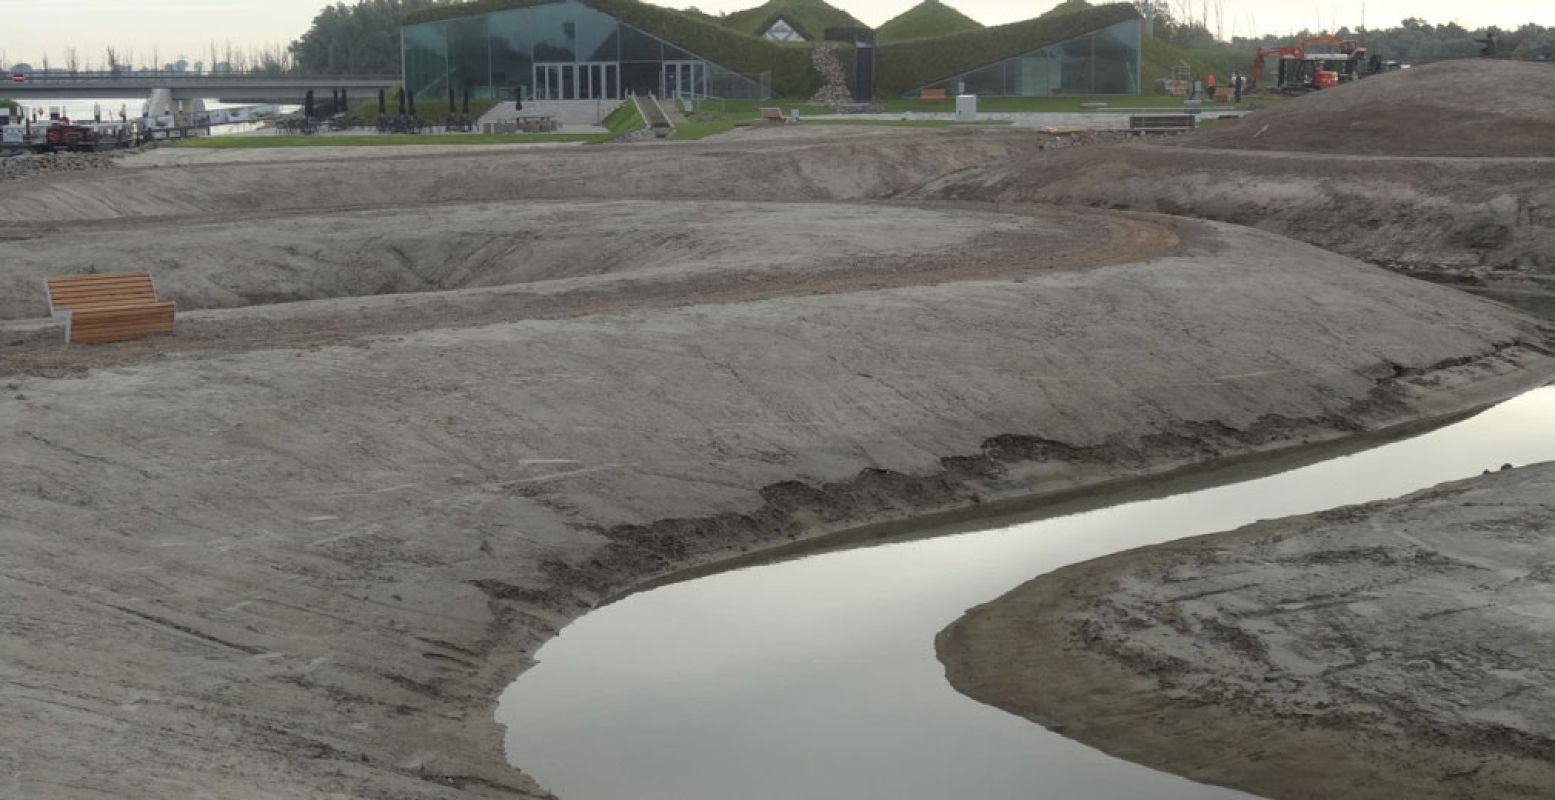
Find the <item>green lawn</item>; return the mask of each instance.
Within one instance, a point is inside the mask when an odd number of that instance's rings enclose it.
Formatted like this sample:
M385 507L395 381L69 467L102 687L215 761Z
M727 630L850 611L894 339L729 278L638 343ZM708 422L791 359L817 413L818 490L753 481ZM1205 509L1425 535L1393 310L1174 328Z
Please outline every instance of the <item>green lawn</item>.
M643 129L646 125L634 102L624 102L603 120L604 126L610 131L609 138L616 138Z
M689 121L677 127L674 140L696 140L726 132L742 123L758 120L761 107L778 107L786 115L790 109L798 107L803 124L865 125L911 127L947 127L959 124L951 120L812 119L830 113L827 108L792 99L774 99L765 101L713 100L699 102ZM1137 108L1167 110L1182 109L1184 98L1155 94L1129 96L1076 96L1025 98L1014 97L980 98L978 108L980 112L1006 113L1023 112L1048 112L1071 113L1094 111L1085 107L1085 103L1106 103L1112 109ZM898 98L882 101L886 113L930 112L954 113L954 100L937 103ZM1259 98L1256 102L1269 103L1268 98Z
M1087 103L1106 103L1108 108L1123 108L1180 109L1185 99L1161 94L1144 94L1129 96L1108 95L1102 96L1014 97L979 97L978 109L982 112L1051 112L1068 113L1092 111L1083 105ZM798 99L775 99L764 101L704 101L697 106L697 112L744 117L754 119L760 107L780 107L786 115L790 108L798 107L802 117L830 113L824 106L812 106ZM914 99L892 98L880 101L887 112L929 112L954 113L954 98L941 102L927 102Z
M881 119L803 119L801 124L808 125L907 127L944 128L963 126L999 126L1013 124L1007 120L985 120L967 123L950 120L903 120Z
M594 142L609 138L609 134L580 134L542 133L493 135L471 134L418 134L311 136L294 135L274 136L217 136L185 140L174 143L170 147L218 149L243 149L336 146L456 145L478 145L556 142Z

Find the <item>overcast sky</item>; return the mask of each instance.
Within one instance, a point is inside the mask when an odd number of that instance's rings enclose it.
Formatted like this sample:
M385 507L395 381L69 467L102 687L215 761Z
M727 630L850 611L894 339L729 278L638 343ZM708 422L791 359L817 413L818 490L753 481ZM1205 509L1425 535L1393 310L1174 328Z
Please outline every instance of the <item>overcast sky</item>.
M326 2L317 0L0 0L0 55L6 64L24 60L38 66L46 49L52 65L62 65L66 48L74 46L84 60L101 61L105 45L134 48L137 62L149 63L153 45L164 63L184 54L191 61L208 60L209 41L230 42L236 46L261 46L287 43L302 33ZM1492 24L1510 28L1528 22L1555 26L1555 0L1365 0L1365 23L1371 27L1388 27L1411 15L1436 23L1456 21L1470 28ZM1362 0L1275 2L1268 0L1219 0L1224 10L1224 32L1228 35L1267 31L1281 33L1306 28L1360 25ZM1032 17L1057 4L1058 0L945 0L984 24L998 24ZM831 0L868 24L877 25L914 4L918 0ZM693 5L710 12L737 10L758 4L762 0L661 0L662 4L677 7Z

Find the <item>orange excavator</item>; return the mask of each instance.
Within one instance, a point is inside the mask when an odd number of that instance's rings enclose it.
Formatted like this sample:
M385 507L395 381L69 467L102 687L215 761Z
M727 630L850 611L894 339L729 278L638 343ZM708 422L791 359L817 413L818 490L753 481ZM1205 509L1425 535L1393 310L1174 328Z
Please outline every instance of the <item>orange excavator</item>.
M1250 76L1254 87L1259 86L1267 59L1278 58L1277 82L1273 88L1284 93L1295 93L1332 87L1361 77L1366 64L1367 50L1356 42L1341 40L1336 37L1326 35L1304 39L1295 46L1272 48L1260 48L1256 53Z

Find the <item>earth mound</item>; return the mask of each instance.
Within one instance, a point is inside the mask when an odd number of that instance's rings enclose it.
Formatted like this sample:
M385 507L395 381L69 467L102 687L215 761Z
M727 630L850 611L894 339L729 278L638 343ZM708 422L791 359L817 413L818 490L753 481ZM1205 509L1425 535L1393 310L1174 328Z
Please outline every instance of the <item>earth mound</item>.
M1215 126L1182 138L1182 143L1190 147L1293 151L1361 155L1505 157L1528 156L1555 156L1555 64L1490 60L1458 60L1400 71L1313 93L1231 123Z

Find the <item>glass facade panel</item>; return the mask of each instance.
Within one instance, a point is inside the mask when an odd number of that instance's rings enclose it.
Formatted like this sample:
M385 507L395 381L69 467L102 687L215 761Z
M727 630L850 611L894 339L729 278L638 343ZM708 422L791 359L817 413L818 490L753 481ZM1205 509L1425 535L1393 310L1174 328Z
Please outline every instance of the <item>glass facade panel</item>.
M533 96L534 61L532 57L533 41L530 27L523 13L506 12L489 14L491 62L491 81L495 89L493 96L507 98L522 90L525 96Z
M485 96L491 85L488 21L485 16L448 20L447 29L449 74L447 86L434 87L444 93L450 88L460 91L468 87L474 95Z
M469 89L474 97L507 99L519 94L527 98L568 99L617 99L627 92L657 94L665 91L745 99L767 99L771 94L765 79L757 80L722 68L574 0L564 1L403 27L404 86L422 96ZM688 63L683 76L678 69L666 85L666 61Z
M962 91L983 96L1017 96L1139 94L1141 24L1138 20L1129 20L1104 29L1027 53L923 87L945 90L949 95Z
M402 50L405 88L414 91L438 90L447 86L447 42L443 23L432 24L402 28Z
M647 61L658 62L663 60L662 46L659 40L628 25L620 25L620 60L625 61Z

